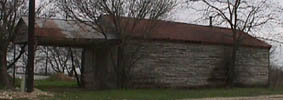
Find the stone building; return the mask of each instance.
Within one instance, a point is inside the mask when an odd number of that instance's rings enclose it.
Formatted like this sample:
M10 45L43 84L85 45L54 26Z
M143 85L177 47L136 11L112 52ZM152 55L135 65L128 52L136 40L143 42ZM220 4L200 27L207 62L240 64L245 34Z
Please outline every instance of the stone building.
M133 52L137 46L141 46L136 55L144 55L132 66L131 77L129 87L136 88L189 88L213 86L225 86L227 82L227 66L230 58L233 41L232 38L232 31L226 28L207 26L164 21L155 21L155 26L149 31L145 31L152 26L151 20L141 20L133 32L128 32L133 39L131 39L125 51L129 53ZM109 88L117 88L117 82L115 70L115 66L119 63L117 49L119 39L119 35L115 34L111 31L107 34L109 38L106 41L101 34L82 24L74 21L56 20L49 19L44 21L37 19L36 32L39 45L66 46L80 47L84 49L83 58L83 70L82 78L84 81L85 87L94 89ZM247 86L263 86L268 85L269 75L269 52L271 45L257 39L246 33L239 31L238 32L241 36L240 47L237 52L236 69L235 67L236 73L235 84ZM112 21L106 17L101 19L102 25L111 28L113 25ZM27 20L23 18L18 25L18 30L26 30ZM25 37L27 32L23 31L18 31L20 39L18 39L22 44L26 41ZM133 19L127 18L123 18L129 22Z

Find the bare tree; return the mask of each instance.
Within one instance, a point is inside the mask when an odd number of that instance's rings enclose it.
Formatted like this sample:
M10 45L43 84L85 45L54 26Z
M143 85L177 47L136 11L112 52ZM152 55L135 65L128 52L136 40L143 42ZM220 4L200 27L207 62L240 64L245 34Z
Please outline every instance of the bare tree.
M81 1L75 0L61 0L57 2L59 6L58 6L61 11L65 12L65 15L69 18L74 19L89 26L94 30L99 33L103 34L106 40L110 38L109 34L109 30L116 35L120 37L120 43L118 46L118 63L116 67L115 65L115 70L117 75L118 83L117 83L119 87L123 88L127 79L129 72L134 64L140 57L134 54L130 57L126 55L124 48L128 45L129 40L131 39L129 34L135 31L136 27L142 20L147 19L152 21L151 27L145 28L146 32L150 31L153 26L155 21L162 19L167 17L168 13L176 6L176 0L79 0ZM107 24L102 24L106 20L112 25L108 26L104 26ZM133 51L138 51L137 49Z
M13 56L14 56L13 59L8 59L8 67L7 65L8 70L12 68L12 67L16 65L16 64L24 54L26 50L25 47L26 49L26 44L22 44L24 45L16 46L18 45L14 46L10 45L8 49L9 54L7 55L11 57L10 58ZM16 50L16 51L13 50L17 49Z
M273 20L274 18L274 13L270 7L270 1L268 0L216 0L189 0L187 1L192 1L196 2L196 1L204 3L207 7L199 11L205 11L203 19L209 19L207 18L212 17L214 21L213 21L216 25L229 27L233 33L232 37L233 41L233 46L231 56L231 60L229 61L228 76L228 81L229 85L233 86L236 77L235 72L235 68L236 58L237 52L241 44L243 32L249 32L256 31L252 29L255 29Z
M63 48L53 47L47 47L47 51L43 51L46 53L48 53L47 59L48 59L49 64L53 70L54 71L58 73L64 73L65 71L69 72L71 71L69 71L70 69L69 67L68 69L68 64L67 64L70 58L67 56L69 56L68 51Z
M50 8L51 4L53 4L54 0L49 0L45 1L40 1L37 5L39 6L37 7L35 12L37 17L42 17L46 18L53 17L55 16L56 10L52 8ZM15 65L25 52L26 51L25 46L26 48L26 44L22 44L24 45L17 45L16 47L20 46L22 47L18 47L21 49L17 49L16 54L18 54L15 59L8 59L9 65L8 64L8 69L12 68ZM21 6L20 12L19 13L19 17L21 17L25 15L28 15L27 4L28 3L23 3ZM13 56L12 55L10 55L14 53L14 46L10 45L8 49L8 51L10 54L9 56ZM15 45L17 44L12 44Z
M37 58L37 62L41 62L42 63L41 65L45 64L44 67L46 67L46 62L52 69L52 71L59 73L63 73L67 72L70 77L72 77L74 72L73 67L73 66L77 66L75 67L78 68L80 67L80 61L81 55L78 53L82 51L80 49L70 48L56 47L52 47L42 46L44 47L39 47L37 55L39 55L35 58ZM45 61L42 60L47 60L47 62Z
M7 60L8 53L10 50L8 49L15 36L16 33L15 33L17 22L23 15L27 15L28 11L27 6L28 5L27 0L0 0L0 42L2 43L0 46L0 84L3 84L5 87L10 88L13 86L9 83L11 83L9 80L9 76L7 70L16 64L17 60L18 61L25 50L22 49L19 54L14 61L8 61ZM44 7L42 3L39 7ZM41 11L43 11L38 9L37 12ZM8 64L7 66L8 62L12 62Z
M50 73L66 73L71 77L73 77L76 72L74 72L74 68L72 67L75 67L75 69L80 68L81 68L81 49L73 48L56 47L46 46L37 46L36 54L35 59L35 71L40 72L36 74L38 74L42 73L47 74L46 71L48 68ZM22 63L19 65L24 65L24 67L27 63L26 59L27 57L27 53L25 52L22 57L23 60L19 61ZM23 51L23 49L22 49L18 51ZM77 73L79 73L78 71Z
M102 33L105 37L105 39L108 39L103 25L100 24L100 17L106 15L113 16L112 18L115 25L116 31L120 31L118 32L124 31L120 28L122 27L120 23L121 21L121 17L129 17L135 19L136 23L142 19L146 19L144 18L155 20L163 18L165 18L168 13L172 10L176 3L172 0L153 0L155 1L147 0L91 0L93 1L87 0L83 0L79 1L75 0L62 0L58 1L58 6L61 11L65 12L65 15L62 15L77 20L89 26L98 32Z
M81 81L79 76L76 70L78 66L77 66L76 62L77 63L76 55L74 54L74 50L71 48L69 48L69 53L71 58L71 62L72 68L71 73L74 73L77 81L78 86L81 86Z
M7 58L8 46L15 36L15 31L16 23L19 18L22 15L20 14L23 10L23 6L25 2L25 0L0 0L0 39L1 44L0 47L0 83L9 88L11 88L11 83L9 80L8 74L7 71Z

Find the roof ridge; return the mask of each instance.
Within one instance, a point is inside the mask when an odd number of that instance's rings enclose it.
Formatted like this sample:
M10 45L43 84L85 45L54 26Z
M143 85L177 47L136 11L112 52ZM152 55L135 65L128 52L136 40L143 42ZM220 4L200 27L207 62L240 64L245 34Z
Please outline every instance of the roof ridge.
M232 30L228 28L223 27L219 27L213 26L214 27L202 25L192 24L181 22L177 22L165 20L152 20L157 22L158 23L162 24L161 26L153 30L152 35L149 39L151 38L154 39L165 39L170 40L191 41L201 41L205 43L212 43L229 44L233 43L232 38L225 35L229 34L227 33L232 34ZM271 46L267 43L254 37L246 32L240 31L240 34L243 34L243 37L248 38L242 43L245 45L262 47L266 48ZM146 25L151 22L150 19L141 19L141 23L137 25L137 29L134 34L131 35L133 36L143 36L144 28L146 28L142 26ZM60 19L44 18L43 18L38 18L36 19L41 19L49 21L64 21L59 23L64 23L69 22L69 20ZM69 27L55 27L61 30L60 32L63 34L67 34L71 35L70 32L62 32L64 30ZM132 19L127 17L125 17L120 19L125 20L131 21ZM90 38L84 36L80 37L74 35L73 37L76 38ZM97 37L93 37L91 38L96 39L102 36L94 35ZM47 32L43 35L42 34L40 35L44 36L47 34L48 30L42 30ZM24 17L20 19L23 20L28 20ZM78 23L82 23L81 22L74 20L72 20ZM39 21L39 23L44 23L44 21ZM85 34L90 35L92 35L87 33L89 32L85 32ZM49 33L50 35L47 36L51 36L53 34ZM52 23L48 23L52 26ZM64 24L59 25L64 26ZM78 34L82 34L80 33L75 33ZM109 18L105 17L109 20ZM74 24L76 23L72 23L70 24ZM57 38L61 38L63 37L59 37ZM63 38L67 38L69 37L65 37ZM45 28L47 27L42 27Z
M57 18L50 18L52 17L48 18L40 17L36 17L36 19L40 19L45 20L45 19L50 20L56 20L69 21L77 21L73 19L65 19L61 18L63 19ZM24 17L20 17L23 18L29 18L26 16L22 16Z
M216 26L201 25L197 24L188 23L182 22L178 22L166 20L160 20L162 19L156 21L168 23L181 24L190 25L202 27L213 28L215 28L227 30L233 30L231 29L226 27ZM36 17L36 19L41 19L45 20L44 19L50 20L54 20L69 21L73 21L81 23L82 22L72 19L66 19L54 18L50 18ZM124 17L122 18L132 19L134 19L129 17ZM143 19L141 20L146 20L151 21L151 19ZM27 16L23 16L22 18L27 18ZM245 33L248 33L240 30L239 30L237 30ZM86 21L84 22L88 22L90 21Z
M216 26L202 25L189 23L181 22L173 21L169 20L165 20L159 19L160 20L155 20L159 22L171 23L176 24L180 24L191 25L201 27L211 28L215 28L227 30L233 30L227 27ZM121 18L131 19L135 19L134 18L122 16ZM141 19L144 20L151 21L154 19ZM248 34L248 32L241 31L242 30L236 30L239 31L243 32ZM110 15L104 15L103 17L107 16L106 17L108 16L111 17Z

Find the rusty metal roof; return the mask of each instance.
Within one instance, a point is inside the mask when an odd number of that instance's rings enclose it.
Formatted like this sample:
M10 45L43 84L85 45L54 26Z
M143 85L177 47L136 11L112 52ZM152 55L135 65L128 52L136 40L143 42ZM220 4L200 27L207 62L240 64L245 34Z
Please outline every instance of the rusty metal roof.
M148 20L146 19L139 21L135 28L130 31L128 30L132 27L134 19L128 18L123 17L121 23L123 24L130 35L136 37L147 37L147 39L171 40L180 41L184 41L201 43L216 44L224 44L229 45L233 44L232 34L231 30L227 28L213 27L182 23L166 21L160 21L162 20L154 21ZM89 26L85 25L85 24L74 21L70 21L53 19L36 19L35 33L37 38L40 45L53 45L66 46L64 45L71 46L79 46L83 45L88 46L94 43L105 41L105 37L101 33L97 32ZM247 33L240 31L237 33L242 34L242 38L241 45L248 46L265 48L269 48L272 46L260 40L253 37ZM28 18L24 17L18 23L17 31L18 29L16 42L27 42L27 34ZM111 16L102 16L102 22L107 26L111 26ZM118 35L109 34L113 32L108 32L110 33L106 35L109 40L114 40L118 39Z
M101 40L105 40L105 39L104 35L96 31L91 27L82 23L80 23L76 21L65 20L57 19L50 19L36 18L35 33L35 35L38 40L39 44L54 45L71 45L69 46L76 45L86 45L91 43L89 42L95 42ZM23 36L17 36L22 38L16 40L16 41L21 42L26 42L27 40L27 34L28 18L26 17L22 17L24 18L21 18L18 24L19 28L25 28L21 30L25 32L17 32L18 34ZM115 35L107 34L108 39L115 39ZM16 29L19 30L21 29Z
M176 22L164 21L160 20L153 22L152 20L144 19L140 21L136 25L135 29L134 29L130 31L132 36L139 37L144 37L152 39L167 40L184 41L201 43L214 44L222 44L229 45L233 44L233 33L231 29L227 28L206 26L191 24L182 23ZM244 46L258 47L263 48L269 48L272 46L252 36L247 33L240 31L236 32L241 35L241 40L240 44ZM121 22L126 28L134 24L130 23L135 19L123 17ZM108 20L108 24L112 20L114 19L109 16L104 16L104 20ZM153 30L147 31L147 30L152 27L155 27L151 29Z

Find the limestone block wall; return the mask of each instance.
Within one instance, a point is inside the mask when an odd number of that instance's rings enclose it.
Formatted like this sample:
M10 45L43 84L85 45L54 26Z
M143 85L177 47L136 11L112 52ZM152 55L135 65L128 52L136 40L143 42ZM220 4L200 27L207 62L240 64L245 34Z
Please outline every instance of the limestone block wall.
M196 43L175 42L156 40L154 41L132 41L130 46L128 48L128 52L132 52L132 48L136 48L137 44L141 44L142 42L143 47L139 50L139 54L144 55L135 65L132 72L131 87L136 88L188 88L192 87L215 86L222 86L226 84L227 74L227 60L229 59L229 55L231 51L231 47L227 46L219 45L211 45ZM255 48L250 48L241 48L237 56L238 57L236 71L238 77L235 79L237 83L245 85L264 85L268 83L269 52L269 49Z
M238 51L237 56L236 70L237 74L236 83L243 85L252 86L257 85L261 86L268 85L269 67L269 51L268 49L250 48L242 48Z

